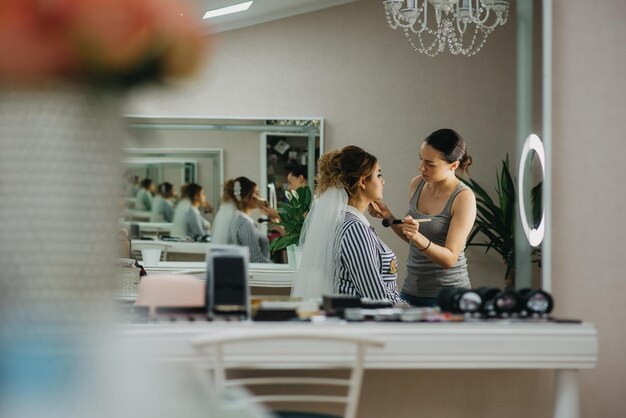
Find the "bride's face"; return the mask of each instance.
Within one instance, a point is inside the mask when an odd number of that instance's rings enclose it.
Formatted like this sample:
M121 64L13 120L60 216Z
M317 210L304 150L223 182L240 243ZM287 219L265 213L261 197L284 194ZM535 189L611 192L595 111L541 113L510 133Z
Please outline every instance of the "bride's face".
M364 189L362 189L362 198L369 202L383 199L383 190L385 182L382 176L382 172L379 163L376 163L374 169L370 175L364 179Z
M251 194L247 200L247 206L251 208L257 208L264 204L265 201L263 199L260 195L260 191L258 186L254 186L254 188Z

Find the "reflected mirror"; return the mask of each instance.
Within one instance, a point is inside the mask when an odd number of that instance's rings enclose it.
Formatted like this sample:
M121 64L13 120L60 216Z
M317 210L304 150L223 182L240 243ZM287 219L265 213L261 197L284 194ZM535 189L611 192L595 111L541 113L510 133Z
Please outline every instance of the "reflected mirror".
M287 177L289 170L296 166L307 172L306 178L314 179L315 173L315 163L323 148L323 120L319 118L295 119L186 117L167 117L128 115L126 119L130 134L130 146L125 150L124 167L126 208L124 215L126 221L138 223L143 231L142 238L151 239L164 238L168 239L181 235L181 231L175 231L162 224L164 220L142 207L138 208L137 195L141 182L148 178L157 186L167 182L173 186L175 193L173 201L175 207L182 196L181 187L191 182L200 184L205 192L207 205L202 215L211 225L220 206L223 184L228 179L245 176L258 184L262 196L267 199L274 190L273 200L284 201L288 184ZM262 214L255 212L252 219L263 219ZM288 262L282 257L274 261L281 263ZM207 230L207 235L211 236L213 224ZM155 195L161 191L157 188L151 193ZM268 228L264 222L265 233Z

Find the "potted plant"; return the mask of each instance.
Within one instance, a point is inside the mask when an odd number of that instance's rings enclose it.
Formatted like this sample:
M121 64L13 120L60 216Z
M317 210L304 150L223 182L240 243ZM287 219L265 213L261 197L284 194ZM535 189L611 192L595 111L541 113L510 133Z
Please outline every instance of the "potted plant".
M475 181L470 178L469 180L459 179L475 193L477 204L477 217L474 227L467 240L467 246L477 246L486 247L486 252L493 248L501 256L506 266L505 279L505 288L515 287L515 215L517 194L515 181L509 170L509 160L508 155L502 162L502 172L496 172L497 178L496 193L497 201L493 200L489 194ZM531 189L531 203L533 220L537 223L540 218L542 206L541 197L542 182L540 182ZM541 263L541 248L532 249L533 258L532 262ZM482 242L476 242L480 232L488 239Z
M309 187L300 187L296 191L286 191L287 202L282 202L278 203L278 210L280 222L272 224L282 228L282 235L271 242L270 249L272 253L285 247L294 251L300 240L300 236L306 215L309 212L312 200L312 194ZM294 257L292 256L290 260L290 264Z

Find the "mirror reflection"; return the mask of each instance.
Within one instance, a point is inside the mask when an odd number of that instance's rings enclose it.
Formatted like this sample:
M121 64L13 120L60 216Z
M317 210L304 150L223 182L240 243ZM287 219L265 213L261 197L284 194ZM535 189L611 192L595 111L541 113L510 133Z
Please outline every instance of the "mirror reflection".
M140 246L151 240L169 247L169 251L163 251L163 260L199 260L203 258L202 250L195 253L183 252L190 249L175 243L208 242L242 244L234 236L227 240L228 226L233 217L224 215L230 208L223 203L234 203L233 185L238 178L240 205L236 209L245 214L245 219L260 226L258 237L265 255L254 261L263 262L287 263L286 250L276 251L271 255L266 241L279 238L283 232L280 227L267 226L280 221L277 215L278 203L287 201L287 191L309 186L309 178L315 177L315 162L323 148L323 123L322 118L296 119L232 118L228 119L126 116L132 141L123 160L124 178L124 209L122 213L124 225L136 227L132 238ZM222 238L215 239L215 233L227 228ZM243 179L247 180L241 196Z

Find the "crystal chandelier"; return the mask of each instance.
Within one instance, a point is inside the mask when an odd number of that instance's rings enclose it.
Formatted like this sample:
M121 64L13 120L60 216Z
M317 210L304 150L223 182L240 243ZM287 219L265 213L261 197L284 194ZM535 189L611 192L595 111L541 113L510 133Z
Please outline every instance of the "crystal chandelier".
M387 0L383 2L388 23L394 29L401 27L414 50L432 57L443 51L447 45L450 53L472 56L479 52L483 46L489 34L499 25L503 25L507 22L509 7L509 0L405 0ZM434 14L435 27L429 27L429 14ZM429 11L429 4L433 8Z

